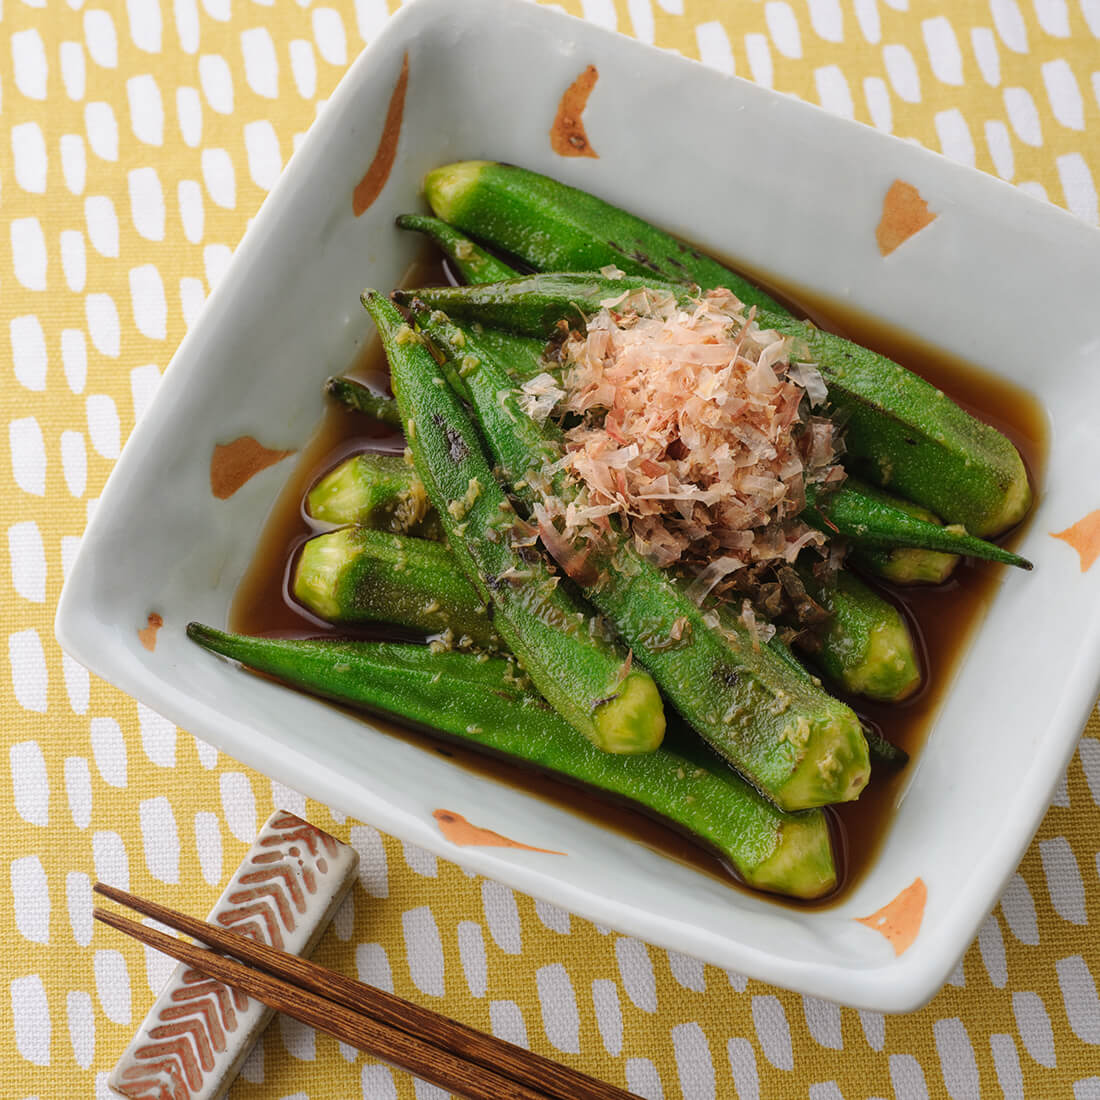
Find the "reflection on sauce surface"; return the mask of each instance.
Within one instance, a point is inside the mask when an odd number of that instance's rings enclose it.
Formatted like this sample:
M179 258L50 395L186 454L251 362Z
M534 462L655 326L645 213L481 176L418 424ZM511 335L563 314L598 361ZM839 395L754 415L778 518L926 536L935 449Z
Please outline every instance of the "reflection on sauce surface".
M278 636L335 636L337 631L305 612L289 598L288 579L298 547L319 528L304 516L303 498L317 478L352 453L368 449L400 454L404 442L393 430L361 415L329 407L313 440L306 446L261 535L255 557L236 594L228 625L233 631ZM883 704L860 698L846 699L864 720L876 723L891 741L916 756L952 679L960 656L1001 583L1013 583L1018 573L1000 565L963 563L944 586L899 588L877 585L903 609L917 637L925 679L920 691L900 704ZM791 291L777 295L803 317L886 354L924 377L969 411L1004 432L1020 450L1035 488L1041 487L1046 451L1046 418L1033 396L883 323L827 301ZM368 720L387 734L410 740L462 767L527 792L622 833L671 858L737 886L736 878L713 852L644 813L520 764L478 753L452 740L373 717ZM893 774L878 768L858 801L829 808L841 884L829 898L809 903L775 899L801 908L836 904L872 864L906 781L907 768ZM349 372L373 385L384 385L385 365L378 342L372 340ZM446 273L438 264L425 264L411 271L405 286L444 282ZM392 628L370 627L356 630L340 627L340 637L395 638Z

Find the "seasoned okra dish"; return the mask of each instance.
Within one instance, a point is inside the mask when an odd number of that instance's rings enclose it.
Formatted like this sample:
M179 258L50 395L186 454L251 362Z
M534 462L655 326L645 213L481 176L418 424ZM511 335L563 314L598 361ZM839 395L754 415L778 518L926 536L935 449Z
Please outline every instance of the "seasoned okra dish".
M624 800L715 850L746 886L799 899L823 898L836 888L839 861L826 807L850 802L908 761L889 729L860 720L858 699L902 706L922 685L922 653L907 618L885 591L945 584L962 559L1031 569L1030 563L994 541L1021 522L1033 502L1027 469L1013 441L899 363L801 319L759 287L694 248L589 194L512 165L464 161L436 169L424 182L433 215L407 214L397 224L433 240L458 283L361 294L389 362L390 392L345 376L327 382L329 398L403 432L405 453L354 452L314 481L304 505L315 533L294 556L288 588L300 608L337 629L323 638L256 636L192 624L188 634L202 646L309 693L432 730ZM387 623L401 641L339 636L365 623Z

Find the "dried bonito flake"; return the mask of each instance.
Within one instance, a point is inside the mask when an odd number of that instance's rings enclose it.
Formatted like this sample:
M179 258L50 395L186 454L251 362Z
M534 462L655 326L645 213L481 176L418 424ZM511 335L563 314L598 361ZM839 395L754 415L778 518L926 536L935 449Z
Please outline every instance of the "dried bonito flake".
M807 483L830 484L843 479L836 425L815 411L828 397L820 374L812 364L791 362L791 341L774 330L761 329L750 311L727 289L706 292L683 309L674 298L642 289L605 301L583 330L569 333L563 345L560 391L549 376L540 376L524 386L528 401L541 413L572 414L581 420L566 431L567 449L561 465L579 477L584 487L581 497L555 510L550 500L540 526L552 519L566 541L597 538L613 515L628 523L637 548L659 564L710 562L705 574L708 588L744 565L775 560L793 561L803 547L823 545L825 537L799 520Z

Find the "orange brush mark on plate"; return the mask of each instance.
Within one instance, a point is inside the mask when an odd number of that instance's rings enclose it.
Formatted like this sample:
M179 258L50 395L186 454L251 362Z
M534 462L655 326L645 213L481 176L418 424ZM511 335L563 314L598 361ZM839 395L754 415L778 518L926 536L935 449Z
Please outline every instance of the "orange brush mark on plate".
M881 933L892 944L896 955L900 956L914 941L920 929L927 897L927 887L919 876L889 903L869 916L855 919L860 923Z
M1066 530L1056 533L1051 533L1053 537L1064 540L1079 553L1081 573L1087 571L1100 556L1100 510L1092 512Z
M584 111L590 94L598 79L598 71L594 65L589 65L576 79L562 96L549 136L553 152L563 156L582 156L598 158L588 140L581 117Z
M458 846L498 846L552 854L567 855L563 852L531 846L508 838L494 831L478 827L472 824L460 814L448 810L438 809L433 812L433 816L445 838Z
M914 186L901 180L894 180L884 198L881 217L876 230L876 240L882 257L888 255L908 239L935 220L936 215L930 211L926 203Z
M145 649L152 652L156 649L157 633L163 625L163 618L159 613L151 612L148 616L146 626L137 631L141 643Z
M357 217L363 214L377 198L389 178L395 159L402 122L409 71L409 62L407 52L403 59L402 67L391 96L378 146L370 165L353 191L353 213Z
M227 444L215 446L210 463L210 481L213 494L219 499L228 499L251 478L264 469L292 454L294 450L272 450L265 447L251 436L243 436Z

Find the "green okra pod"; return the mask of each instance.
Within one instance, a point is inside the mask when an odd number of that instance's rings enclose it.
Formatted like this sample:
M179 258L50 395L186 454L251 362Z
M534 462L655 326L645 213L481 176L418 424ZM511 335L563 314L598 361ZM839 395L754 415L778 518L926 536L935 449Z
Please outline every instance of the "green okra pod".
M866 745L853 712L801 677L794 677L783 661L759 642L740 619L717 608L706 613L688 596L686 588L637 552L630 537L614 531L603 543L590 546L584 568L570 570L571 577L611 622L691 726L781 808L793 810L853 799L865 785L869 771ZM552 466L563 450L560 429L551 423L537 424L525 411L513 386L508 365L479 341L474 330L456 326L440 313L419 313L416 318L444 356L462 356L470 366L464 381L487 445L516 497L532 509L541 499L531 483L532 475ZM561 470L554 478L554 490L565 499L577 488Z
M900 586L941 584L948 580L958 565L960 558L958 554L903 546L888 547L863 545L857 540L850 540L846 560L865 573ZM927 523L942 526L942 521L931 511L902 498L873 487L867 487L871 496L884 497L895 507Z
M445 635L448 643L463 648L505 649L476 590L457 566L449 550L439 543L360 527L347 527L310 538L304 545L295 564L291 590L295 598L313 613L333 624L380 622Z
M309 491L306 498L306 512L312 519L337 525L355 523L377 529L418 535L428 538L442 538L442 529L422 481L402 456L367 452L352 456L321 477Z
M316 536L307 542L295 568L291 589L299 601L318 616L334 623L376 622L445 635L445 648L464 648L479 645L503 651L507 649L494 632L486 610L475 591L444 547L416 538L351 528ZM880 742L873 741L864 727L872 760L900 763L905 755L880 736ZM802 679L811 680L812 676L777 637L768 643Z
M627 652L608 636L607 624L559 583L559 578L535 547L523 544L514 511L495 477L475 427L423 340L387 299L368 290L362 300L377 325L390 363L392 383L405 426L405 433L417 469L444 528L453 554L491 613L496 630L523 665L538 690L572 725L605 751L629 753L653 751L663 738L665 722L660 695L649 673L632 666Z
M883 548L908 547L974 557L1031 570L1032 563L994 543L968 535L965 531L932 523L897 505L894 496L880 492L850 476L840 487L826 492L819 492L812 486L807 488L807 506L801 515L809 524L827 533L853 539L863 546Z
M953 524L960 524L975 536L994 536L1019 523L1031 505L1032 493L1024 462L1010 440L991 426L970 415L936 387L884 356L801 321L761 315L758 323L795 338L798 355L817 364L826 382L833 405L845 416L845 440L849 463L860 473L893 492L924 505Z
M759 326L792 337L795 359L813 361L825 380L833 407L846 418L846 448L866 476L980 536L1000 533L1020 520L1030 506L1031 491L1023 461L1010 440L951 401L944 393L891 360L797 319L759 309L755 317ZM398 291L395 296L402 303L418 302L456 318L537 337L551 337L562 323L575 324L630 290L647 289L689 302L692 293L682 286L634 276L613 279L585 273L538 274L482 286Z
M395 219L398 227L423 234L433 241L441 250L467 284L490 283L514 277L519 274L517 270L491 254L455 228L439 218L416 214L404 214Z
M730 288L745 304L782 312L779 303L745 279L678 239L590 194L515 166L482 161L467 161L444 166L429 172L424 183L426 195L435 213L449 223L516 256L539 271L597 271L611 264L631 275L661 278L668 281Z
M457 652L433 653L426 647L391 643L347 643L246 637L191 623L187 634L201 646L315 695L439 730L467 744L524 761L564 779L631 801L636 807L666 820L713 848L751 887L799 898L815 898L831 892L837 882L826 818L820 810L791 815L777 810L722 764L664 747L641 756L618 756L598 751L557 715L517 676L514 663L499 657L485 659Z
M395 400L375 393L369 387L354 379L342 376L328 378L324 387L326 395L352 411L363 413L393 427L400 428L401 423Z
M828 583L818 582L809 569L801 568L799 573L810 595L831 614L823 629L820 647L813 657L826 676L849 692L888 702L901 701L915 692L922 682L916 644L905 620L896 607L846 570L840 570Z

